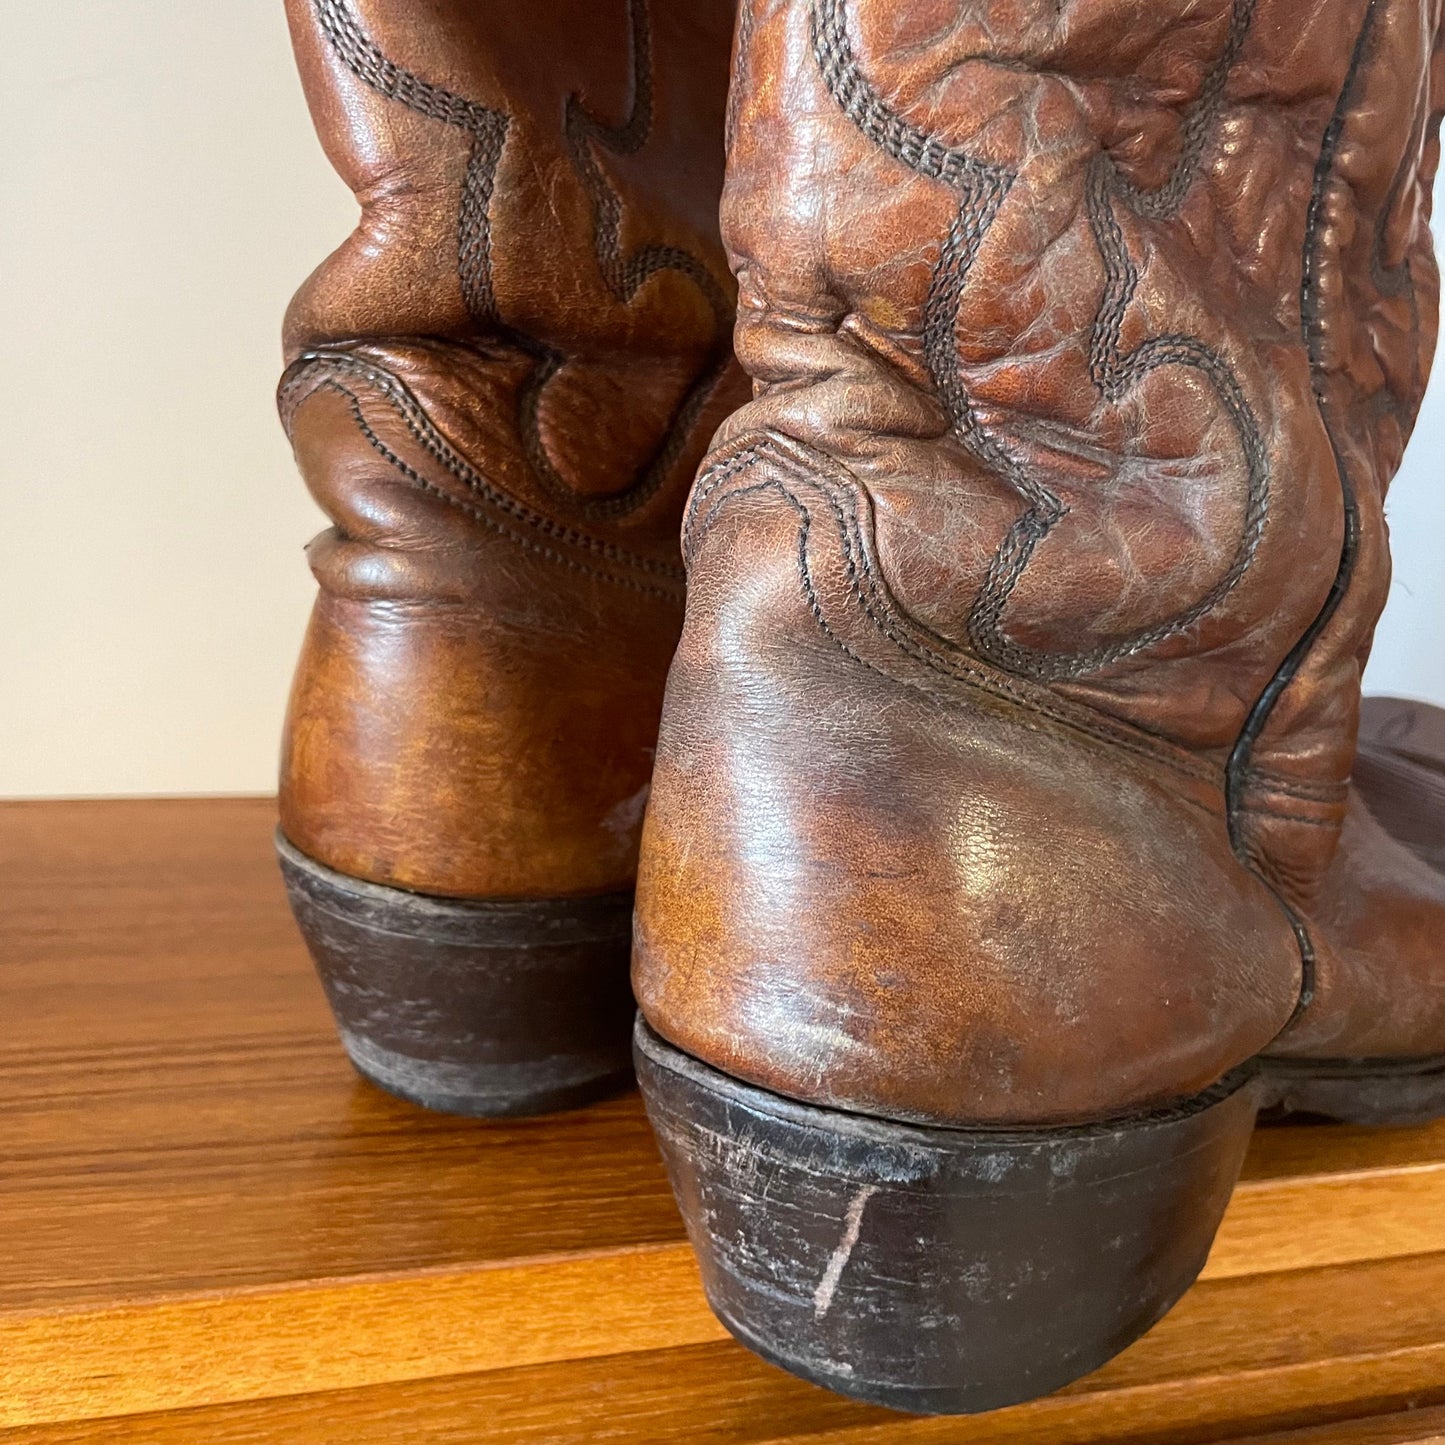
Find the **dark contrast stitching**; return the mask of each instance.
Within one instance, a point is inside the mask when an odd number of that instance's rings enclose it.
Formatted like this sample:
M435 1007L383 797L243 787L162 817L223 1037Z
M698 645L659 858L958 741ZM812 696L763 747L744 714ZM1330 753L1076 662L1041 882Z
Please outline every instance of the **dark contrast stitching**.
M565 130L569 151L590 198L594 216L594 247L605 283L620 302L629 302L646 281L661 270L674 270L686 276L704 296L716 316L728 319L732 310L726 294L701 261L677 246L650 245L627 257L621 247L622 200L598 164L592 148L594 143L617 156L633 156L646 144L652 128L654 85L650 25L645 0L631 0L629 7L631 46L631 107L628 115L618 126L609 126L589 112L579 95L570 95L566 105Z
M347 0L313 0L317 21L338 57L354 75L383 95L426 117L460 128L471 136L471 147L463 180L457 232L459 279L467 311L479 326L496 323L497 315L491 275L491 238L490 207L496 173L509 127L509 117L423 80L395 63L368 37Z
M1103 719L1086 720L1044 697L1025 692L1003 676L988 673L964 656L948 657L911 635L871 563L863 543L858 487L840 481L852 503L846 511L826 481L824 471L807 471L765 434L749 440L740 440L731 454L719 458L700 476L682 528L684 555L690 562L723 508L736 496L764 490L767 486L727 487L758 463L768 463L821 495L832 512L839 538L849 593L873 628L889 642L935 674L972 687L1115 748L1166 766L1182 775L1218 786L1218 771L1201 762L1181 756L1164 744L1151 748L1146 739ZM850 656L883 677L907 683L866 660L838 640L824 620L810 571L804 584L813 611L827 634ZM788 498L808 512L793 490L784 489ZM806 550L800 552L800 565L807 571ZM698 522L703 506L710 503L708 515Z
M647 558L567 527L535 512L490 483L447 442L410 389L394 374L346 353L317 351L303 355L287 372L280 389L281 418L290 433L297 407L317 390L328 390L346 397L356 425L370 446L409 482L520 545L567 568L633 590L674 600L682 588L683 568ZM658 578L655 583L589 566L503 523L430 482L387 446L366 420L359 394L340 377L348 374L366 382L390 405L419 446L482 501L518 522L559 542Z
M822 633L836 648L852 661L884 676L880 670L863 658L838 636L827 621L813 578L808 555L808 545L812 523L811 513L804 502L780 478L770 478L762 482L731 489L725 498L730 503L748 496L775 491L799 517L796 561L801 589L810 612ZM695 547L724 513L722 506L716 506L693 536Z
M540 355L534 375L521 400L521 435L527 457L542 484L589 516L610 517L630 513L656 495L676 465L701 412L730 364L731 353L727 343L734 310L725 291L701 261L679 246L648 244L628 257L621 246L622 199L598 163L594 145L620 156L635 155L647 143L653 124L654 84L651 26L646 0L629 0L631 102L628 114L618 126L609 126L589 112L578 94L568 96L564 129L568 150L593 211L593 247L605 286L625 306L653 276L668 270L682 275L696 287L713 313L717 343L709 364L681 402L656 451L625 491L605 498L579 498L552 465L541 436L539 413L540 394L564 362L559 354L548 349Z
M390 59L365 32L349 0L313 0L318 23L341 62L366 85L422 115L462 129L473 138L462 186L457 235L458 276L467 313L480 329L501 333L533 361L533 373L518 397L518 434L539 486L584 516L604 519L626 515L654 497L676 465L705 405L726 371L731 357L726 341L733 315L726 294L700 261L678 247L651 246L624 260L620 246L622 199L608 183L591 150L593 140L619 154L632 154L645 144L652 125L652 45L646 0L629 0L633 100L630 114L620 127L609 128L589 115L575 94L567 101L565 131L571 156L588 193L595 217L594 242L605 283L625 305L651 276L666 268L682 273L698 287L716 317L718 343L706 369L681 402L656 452L626 489L606 498L589 498L570 488L551 463L541 436L539 417L541 393L566 361L561 352L502 324L498 315L492 277L490 210L496 175L510 123L507 116L423 80Z
M861 72L847 32L846 0L813 0L812 37L815 59L831 96L865 136L915 172L950 185L959 195L959 209L943 243L924 306L923 337L925 358L957 439L1028 504L995 552L968 620L969 641L979 655L1009 670L1041 681L1065 679L1103 667L1189 629L1237 587L1257 552L1269 507L1269 465L1258 423L1230 366L1198 338L1176 335L1155 337L1121 358L1118 347L1123 315L1137 286L1137 275L1112 206L1114 197L1148 220L1175 214L1192 185L1223 98L1225 83L1251 23L1254 0L1235 0L1227 42L1185 120L1180 154L1166 182L1149 192L1127 182L1103 153L1090 169L1088 192L1090 219L1106 267L1106 287L1092 332L1091 373L1103 399L1117 403L1149 373L1170 364L1195 367L1211 382L1240 441L1249 474L1246 516L1229 569L1197 602L1178 615L1143 632L1082 654L1053 653L1015 643L1002 632L1002 615L1034 552L1067 512L1060 498L1034 478L981 423L963 381L956 343L957 322L966 282L980 246L1018 172L982 161L922 131L891 109Z

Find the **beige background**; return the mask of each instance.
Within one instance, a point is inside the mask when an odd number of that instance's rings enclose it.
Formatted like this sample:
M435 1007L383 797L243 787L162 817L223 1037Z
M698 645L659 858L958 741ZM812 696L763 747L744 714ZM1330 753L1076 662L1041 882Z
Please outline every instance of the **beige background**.
M354 208L314 142L290 63L280 0L7 0L0 56L0 392L6 403L0 460L0 796L269 790L284 694L312 588L300 548L320 523L295 476L272 409L279 317L291 289L350 227ZM1403 692L1445 704L1445 495L1436 460L1445 442L1445 367L1441 371L1392 503L1398 577L1369 680L1373 690Z

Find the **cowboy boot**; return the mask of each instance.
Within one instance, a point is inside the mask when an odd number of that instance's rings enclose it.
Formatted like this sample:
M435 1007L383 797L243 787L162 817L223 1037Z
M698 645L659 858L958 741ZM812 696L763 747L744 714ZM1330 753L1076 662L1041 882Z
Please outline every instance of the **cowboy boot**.
M739 19L723 232L740 288L736 347L756 395L721 428L685 514L688 616L668 685L640 869L634 958L640 1078L716 1312L741 1340L791 1371L847 1394L915 1411L978 1411L1047 1393L1119 1352L1166 1311L1202 1266L1261 1105L1375 1120L1445 1113L1445 875L1375 822L1350 785L1362 664L1388 579L1382 500L1419 405L1434 338L1437 283L1427 224L1435 145L1437 0L1075 0L1066 6L937 0L750 0Z
M627 962L636 854L666 667L682 620L683 575L675 537L682 501L712 429L740 398L729 342L733 288L717 236L729 0L577 0L559 4L288 0L294 43L312 112L328 155L362 206L359 228L304 284L287 314L280 409L308 486L333 523L308 549L320 591L301 655L285 730L278 846L291 899L355 1067L392 1093L436 1109L485 1115L533 1112L577 1103L630 1078Z

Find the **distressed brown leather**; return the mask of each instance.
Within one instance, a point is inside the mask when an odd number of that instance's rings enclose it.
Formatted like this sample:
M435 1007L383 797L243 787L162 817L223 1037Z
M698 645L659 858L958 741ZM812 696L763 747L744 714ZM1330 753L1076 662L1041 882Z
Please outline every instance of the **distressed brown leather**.
M957 1123L1081 1120L1193 1093L1266 1049L1351 1056L1445 1053L1445 878L1373 821L1350 791L1361 669L1389 571L1381 502L1419 405L1435 336L1437 281L1427 222L1440 97L1438 0L1085 0L1017 5L940 0L747 0L740 15L723 232L740 289L736 346L756 396L728 420L696 483L685 526L689 614L669 683L639 882L634 984L654 1029L717 1067L790 1096L895 1117Z
M1281 1051L1292 1055L1329 1054L1353 1057L1391 1057L1445 1053L1441 1022L1445 1014L1445 769L1445 712L1400 700L1365 699L1354 779L1340 841L1328 870L1315 889L1310 916L1317 947L1315 998L1281 1044Z
M717 235L730 3L726 0L489 0L287 0L307 98L328 155L362 206L359 227L304 285L287 314L281 408L309 487L334 524L309 549L321 591L299 666L286 731L281 802L283 831L302 851L349 875L444 895L513 896L583 893L630 886L666 665L682 619L683 577L675 533L682 500L712 429L741 396L729 346L734 291Z

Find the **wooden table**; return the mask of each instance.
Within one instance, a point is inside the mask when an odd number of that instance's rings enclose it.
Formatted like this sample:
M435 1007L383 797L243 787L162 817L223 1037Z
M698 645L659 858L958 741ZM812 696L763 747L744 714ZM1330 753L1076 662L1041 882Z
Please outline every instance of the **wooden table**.
M708 1311L636 1096L544 1121L490 1124L430 1116L363 1085L346 1065L283 900L270 852L271 802L240 799L0 804L0 1445L96 1442L405 1445L594 1441L731 1442L1217 1441L1390 1442L1445 1440L1445 1126L1372 1132L1332 1126L1260 1132L1204 1279L1156 1330L1104 1370L1050 1399L972 1420L915 1420L838 1399L765 1366L728 1340Z

